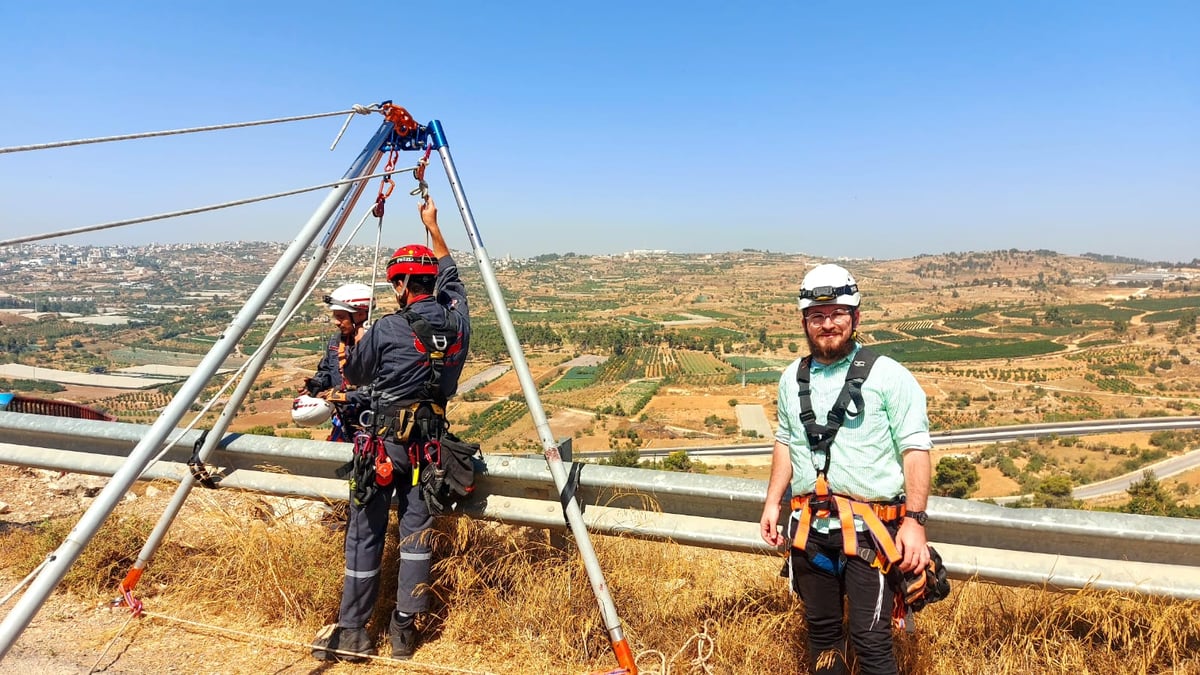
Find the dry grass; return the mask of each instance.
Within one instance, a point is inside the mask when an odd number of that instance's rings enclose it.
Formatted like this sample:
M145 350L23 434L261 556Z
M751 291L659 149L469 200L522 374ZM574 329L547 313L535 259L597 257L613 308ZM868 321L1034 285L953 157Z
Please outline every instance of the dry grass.
M580 556L551 547L546 532L463 519L442 519L435 533L434 609L423 628L430 637L417 654L423 661L457 667L528 673L580 673L611 669L615 663ZM1069 594L957 582L950 598L920 613L918 633L898 637L901 671L909 673L1200 673L1200 604L1091 591ZM775 556L736 554L608 537L594 537L594 545L642 673L788 673L802 670L805 637L798 606L777 574L781 560ZM137 590L148 604L194 620L306 642L336 611L341 586L342 536L334 525L289 523L264 514L259 498L228 493L198 516L191 511L161 550ZM62 585L71 592L88 598L110 598L152 527L152 520L119 511L89 545ZM36 529L12 529L3 535L0 566L22 576L60 543L74 520L54 521ZM385 626L395 580L394 553L385 558L384 586L373 626ZM361 672L383 672L385 665L367 666Z

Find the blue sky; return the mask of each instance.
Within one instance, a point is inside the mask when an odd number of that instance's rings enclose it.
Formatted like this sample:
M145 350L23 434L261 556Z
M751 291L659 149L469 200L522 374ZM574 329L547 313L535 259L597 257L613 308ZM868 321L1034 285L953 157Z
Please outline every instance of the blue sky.
M950 251L1039 248L1185 261L1200 255L1200 3L1192 2L778 2L359 2L1 2L0 147L326 112L393 98L420 121L441 120L484 242L493 257L553 252L608 253L636 249L706 252L753 248L837 256L901 257ZM327 151L341 118L185 136L0 155L0 238L40 233L248 197L337 180L369 138L380 119L358 117L335 152ZM314 193L254 206L54 240L65 244L292 239L322 198ZM401 180L385 223L385 248L422 238L407 181ZM440 163L429 168L451 247L469 247Z

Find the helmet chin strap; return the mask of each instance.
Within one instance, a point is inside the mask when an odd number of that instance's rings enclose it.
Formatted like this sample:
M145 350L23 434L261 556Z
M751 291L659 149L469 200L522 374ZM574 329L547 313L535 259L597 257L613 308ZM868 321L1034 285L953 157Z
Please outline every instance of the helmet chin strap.
M408 283L411 275L406 273L401 284L401 290L397 291L397 300L401 309L405 308L407 304L403 297L408 293Z

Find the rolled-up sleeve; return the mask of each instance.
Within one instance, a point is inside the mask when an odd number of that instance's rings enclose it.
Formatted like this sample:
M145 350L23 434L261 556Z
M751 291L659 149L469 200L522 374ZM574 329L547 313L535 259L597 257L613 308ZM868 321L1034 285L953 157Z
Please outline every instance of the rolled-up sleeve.
M933 446L929 430L926 395L910 371L897 365L889 375L895 379L895 385L891 390L895 396L889 403L888 408L894 444L900 451L915 450L931 450Z

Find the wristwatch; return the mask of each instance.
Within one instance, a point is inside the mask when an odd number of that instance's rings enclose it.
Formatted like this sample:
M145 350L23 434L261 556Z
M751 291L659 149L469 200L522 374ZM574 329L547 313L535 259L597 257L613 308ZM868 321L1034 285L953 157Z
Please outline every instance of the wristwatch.
M906 511L906 517L915 520L920 526L924 527L928 517L926 511Z

